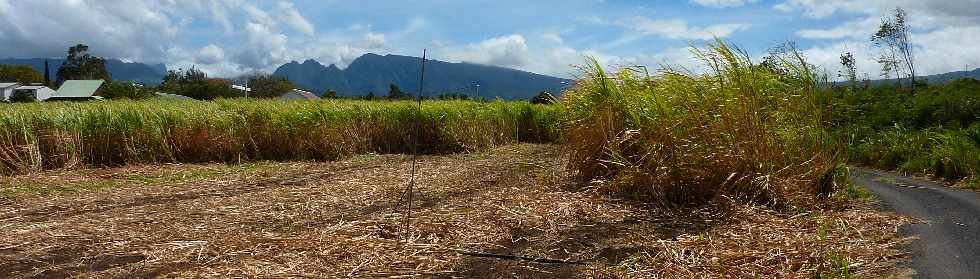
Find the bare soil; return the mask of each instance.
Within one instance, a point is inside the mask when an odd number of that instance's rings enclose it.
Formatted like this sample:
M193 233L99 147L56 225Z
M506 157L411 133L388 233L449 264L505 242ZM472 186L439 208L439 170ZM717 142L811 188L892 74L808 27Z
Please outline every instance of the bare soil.
M73 170L0 178L0 277L375 277L390 278L413 277L504 277L537 278L586 277L625 278L811 277L818 273L844 276L871 277L901 275L896 262L906 257L898 248L907 241L895 233L908 219L860 205L832 209L789 212L726 203L703 208L661 209L625 201L570 182L557 146L524 144L502 147L481 153L421 157L418 185L410 226L405 227L406 199L400 199L410 177L411 157L400 155L367 155L336 162L262 163L247 165L175 165ZM543 258L577 263L549 263L471 256L469 252Z

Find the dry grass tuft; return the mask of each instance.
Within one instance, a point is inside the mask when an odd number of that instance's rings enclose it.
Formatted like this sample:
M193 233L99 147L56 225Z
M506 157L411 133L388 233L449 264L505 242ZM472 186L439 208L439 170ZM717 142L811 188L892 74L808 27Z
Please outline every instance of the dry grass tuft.
M583 184L591 184L632 199L664 205L696 206L726 196L742 202L775 205L805 204L815 196L832 194L835 184L846 178L839 156L842 147L829 131L824 119L829 112L825 100L826 90L818 88L811 66L795 51L774 53L766 63L754 64L746 52L719 41L702 48L693 48L693 54L702 59L709 70L703 74L668 68L653 76L644 67L626 67L610 75L594 60L583 68L583 75L574 88L563 94L565 147L572 156L569 167L576 172L576 179Z

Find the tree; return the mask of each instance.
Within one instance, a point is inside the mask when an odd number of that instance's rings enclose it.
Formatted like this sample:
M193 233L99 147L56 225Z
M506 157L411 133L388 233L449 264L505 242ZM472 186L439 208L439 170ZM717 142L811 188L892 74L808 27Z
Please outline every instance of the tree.
M550 104L554 103L557 99L550 93L546 91L542 91L530 100L531 103L536 104Z
M389 99L409 99L410 97L409 95L403 92L400 88L400 87L395 84L390 84L390 88L389 93L387 97Z
M323 97L324 98L334 99L338 98L337 92L336 91L331 89L328 89L324 92Z
M69 48L68 55L65 61L58 71L56 85L60 86L64 81L71 80L89 80L100 79L110 81L112 77L106 69L105 62L103 58L93 56L88 53L89 46L79 44Z
M108 82L105 86L101 96L110 99L145 99L153 96L153 93L144 88L128 82Z
M440 100L469 100L470 96L460 93L445 93L447 94L442 94L437 97Z
M48 60L45 60L44 63L44 85L47 86L51 86L49 64Z
M264 98L274 98L279 97L295 88L295 87L287 78L265 74L255 74L245 78L248 79L248 85L251 90L249 93L249 97Z
M0 82L15 82L23 84L39 83L43 82L43 76L31 67L26 65L0 65Z
M363 98L363 99L368 100L372 100L376 98L376 97L373 91L369 91Z
M37 97L32 94L30 90L14 90L13 94L12 95L9 100L10 102L15 103L20 103L35 102Z
M168 71L167 75L164 76L163 82L159 88L167 93L181 95L200 100L210 100L218 98L230 98L240 96L231 86L231 82L226 80L209 78L203 71L192 68L186 71L181 69Z
M915 72L913 48L909 39L910 32L909 17L906 11L900 7L893 10L892 14L888 17L883 19L877 32L873 34L871 40L877 48L883 49L878 61L882 66L882 70L885 75L894 71L901 85L900 79L904 76L910 80L910 87L914 93L915 76Z
M852 90L856 90L857 84L856 60L853 54L849 52L843 53L840 58L841 64L843 66L843 70L839 73L839 77L846 78L849 82L851 86Z

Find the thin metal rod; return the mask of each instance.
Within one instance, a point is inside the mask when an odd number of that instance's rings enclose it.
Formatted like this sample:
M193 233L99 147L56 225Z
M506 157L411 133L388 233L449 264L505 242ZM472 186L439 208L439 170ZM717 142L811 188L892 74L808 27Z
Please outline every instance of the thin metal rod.
M416 93L417 107L415 118L415 128L412 147L412 166L410 182L407 189L408 205L405 221L405 228L406 242L410 240L411 235L410 234L411 216L414 197L414 188L416 180L418 149L418 143L420 136L421 125L420 127L422 104L422 96L424 88L424 76L427 51L425 48L423 52L419 87L417 95Z
M468 256L477 257L488 258L492 258L506 260L512 260L534 262L538 263L555 264L580 265L585 265L585 262L563 260L539 257L534 257L518 255L490 253L480 252L461 250L455 250L457 253Z

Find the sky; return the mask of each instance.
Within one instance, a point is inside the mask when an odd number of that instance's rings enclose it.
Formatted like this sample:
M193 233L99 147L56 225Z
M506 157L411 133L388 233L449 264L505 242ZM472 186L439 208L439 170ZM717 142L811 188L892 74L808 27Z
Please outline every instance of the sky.
M608 66L641 65L656 67L667 65L697 69L701 63L692 58L689 47L702 45L717 37L739 46L755 58L762 57L771 47L794 41L810 62L833 74L839 70L840 53L847 51L856 55L858 72L877 79L880 70L874 59L878 53L869 40L883 17L899 5L910 13L918 74L934 74L980 67L980 0L547 0L359 0L258 0L0 0L0 58L66 57L67 47L84 42L95 55L127 61L165 64L170 68L198 67L213 76L230 77L259 71L271 72L284 63L311 59L343 68L364 53L419 56L426 48L431 58L445 61L489 64L562 77L575 77L575 65L583 63L588 55Z

